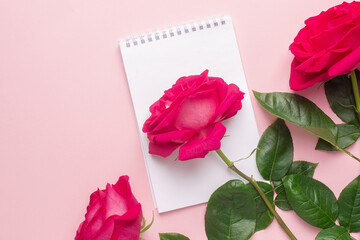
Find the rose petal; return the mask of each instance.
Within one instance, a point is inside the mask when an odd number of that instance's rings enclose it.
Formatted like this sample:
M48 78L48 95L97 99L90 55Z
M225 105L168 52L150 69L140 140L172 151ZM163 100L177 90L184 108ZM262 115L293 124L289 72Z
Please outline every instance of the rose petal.
M226 132L226 128L223 124L218 122L214 124L199 132L190 139L187 143L180 147L179 154L179 160L187 160L195 158L203 158L210 151L219 149L221 145L220 141Z
M105 221L105 222L102 226L97 232L95 236L91 238L84 238L84 240L105 240L110 239L108 240L112 240L115 238L112 238L114 230L114 222L113 218L116 216L113 216ZM118 240L117 238L116 240Z
M85 228L81 235L81 239L92 239L98 232L102 227L105 220L104 216L102 211L97 211L94 217L93 217Z
M91 194L90 198L90 202L87 208L87 212L85 215L85 222L87 225L87 220L89 219L93 219L93 218L97 212L101 209L101 199L100 194L102 194L102 193L99 189L92 194Z
M241 101L244 97L244 93L240 91L238 87L234 84L229 84L226 96L222 101L219 106L216 110L216 114L214 115L218 116L216 120L216 121L220 121L228 118L236 114L237 111L241 109L242 106Z
M152 154L158 155L163 157L167 157L168 156L176 149L183 144L179 143L163 143L165 144L159 143L154 143L150 142L149 145L149 153Z
M141 205L139 203L134 206L125 214L121 216L114 215L108 218L93 238L86 238L84 239L99 240L123 240L121 239L137 240L139 236L140 232L142 217L141 209Z
M316 54L316 51L307 40L310 38L309 33L310 30L308 26L306 26L302 29L301 29L295 38L293 43L291 44L289 48L292 53L298 58L301 58L301 62L308 58L314 54Z
M164 94L161 99L165 102L165 103L170 101L172 102L183 95L188 93L186 92L189 90L193 91L196 88L202 85L208 78L208 70L203 71L200 75L191 75L186 77L182 77L178 79L174 85L169 89L164 92Z
M299 63L294 57L294 59L291 66L291 72L290 79L289 84L290 82L290 88L294 90L301 90L311 86L318 82L325 81L331 78L329 76L327 73L328 72L311 74L312 73L306 73L302 71L298 71L296 68L297 64L299 64Z
M311 31L312 35L316 34L328 28L328 19L331 18L332 15L334 15L334 8L331 8L326 11L322 11L319 15L311 17L304 21L304 22L306 25Z
M193 130L185 129L187 130L181 130L168 132L157 134L148 134L149 138L150 141L156 143L167 143L171 142L178 143L183 143L185 142L194 135L195 131Z
M127 206L127 199L126 199L120 194L111 187L110 184L107 184L106 189L106 194L107 196L104 202L103 209L105 217L105 218L109 218L111 216L116 215L120 216L126 213L128 209Z
M104 191L98 189L98 190L91 194L90 199L90 203L87 208L87 212L85 215L85 219L83 223L81 225L81 230L79 226L78 232L79 232L78 238L81 239L89 239L97 233L104 221L104 217L102 211L102 200L104 199L105 195Z
M130 208L128 210L125 214L121 216L117 216L116 218L117 220L128 221L134 220L138 218L140 216L142 216L142 208L140 203L138 203L136 204Z
M187 98L184 102L179 108L176 119L175 118L174 126L178 129L201 129L208 125L210 121L214 116L218 103L214 89L210 92L206 92L203 94L197 93L197 94Z
M336 63L341 59L343 58L350 52L348 48L344 48L340 49L337 49L331 50L327 52L323 55L318 57L319 58L314 59L310 66L308 68L304 69L306 73L314 73L322 71L327 71L329 67L330 67Z
M126 200L127 209L128 208L130 208L138 204L138 201L137 201L132 193L131 188L129 182L129 177L125 175L123 177L122 175L114 186L113 184L113 188L118 194L123 196Z
M137 240L139 237L142 219L141 206L140 204L137 204L128 211L125 215L121 216L112 216L106 220L102 228L98 231L96 235L92 240L106 240L104 239L119 240L126 239L133 240Z
M165 128L169 130L175 130L172 126L173 121L177 114L176 106L183 104L187 97L192 95L194 93L201 94L199 93L211 90L206 86L209 84L204 84L208 79L207 75L208 71L206 70L200 75L195 75L181 78L173 85L171 89L167 90L163 96L149 108L152 114L149 119L145 122L142 130L146 133L146 132L159 131Z
M302 43L297 43L295 42L291 44L289 48L290 50L299 61L305 61L314 55L315 53L308 50L305 50L305 49Z
M359 29L360 25L356 26L353 22L348 24L343 24L336 27L322 32L317 35L310 38L311 45L315 47L319 51L326 49L332 49L337 48L337 46L349 48L350 47L359 45L358 41L359 33Z
M146 132L158 131L163 128L170 128L171 130L171 124L176 115L176 112L172 111L170 110L172 109L167 109L162 112L158 114L154 114L148 119L146 121L143 127L143 132L148 133Z
M297 61L298 65L296 65L296 70L301 71L305 71L316 63L317 60L322 57L326 54L326 50L322 50L322 51L317 53L310 58L304 61Z
M360 66L360 45L358 48L354 50L349 54L337 63L332 66L329 70L328 73L330 77L334 77L340 75L347 74L354 70Z
M76 233L75 240L80 240L81 233L83 228L84 222L82 222L79 227Z
M208 83L211 84L211 87L216 89L216 91L218 98L218 102L221 102L226 96L228 92L228 85L222 78L216 77L209 77L208 79Z
M244 98L242 97L241 99L237 99L228 109L223 115L225 117L222 119L227 119L232 117L237 114L238 111L242 108L242 104L241 100Z

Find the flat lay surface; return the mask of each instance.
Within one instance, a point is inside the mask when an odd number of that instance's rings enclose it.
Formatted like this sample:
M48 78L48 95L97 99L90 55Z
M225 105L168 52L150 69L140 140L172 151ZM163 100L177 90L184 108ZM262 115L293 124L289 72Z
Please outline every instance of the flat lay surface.
M263 132L275 118L262 109L251 94L251 90L263 92L281 91L292 92L289 87L290 66L293 56L288 49L297 33L304 25L305 19L342 2L333 0L255 1L167 1L163 0L145 1L114 1L56 0L12 1L0 0L0 181L2 185L0 205L0 239L14 240L18 239L57 240L74 239L79 223L83 221L90 194L98 188L104 189L107 183L115 184L120 175L128 175L133 194L141 204L144 215L149 222L154 211L155 219L153 226L140 237L149 240L158 239L158 232L179 232L194 240L206 239L204 224L205 204L158 214L154 206L141 148L136 121L118 42L122 38L154 30L219 16L231 15L259 132ZM343 188L360 173L360 164L343 153L318 151L313 150L318 139L294 125L288 123L294 142L294 160L305 160L319 164L315 172L314 178L323 182L338 196ZM278 211L296 237L302 240L314 239L320 229L308 225L293 212ZM341 122L328 106L322 85L318 84L311 88L297 92L315 102L337 123ZM268 228L255 234L251 239L289 239L275 220ZM347 149L355 155L360 155L360 141ZM360 234L352 234L356 238L360 238ZM221 171L227 171L225 166Z

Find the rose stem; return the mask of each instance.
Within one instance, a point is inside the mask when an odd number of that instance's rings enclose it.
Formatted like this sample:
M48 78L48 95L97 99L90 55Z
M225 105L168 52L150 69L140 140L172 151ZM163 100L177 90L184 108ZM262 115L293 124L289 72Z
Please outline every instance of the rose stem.
M285 223L278 214L275 210L272 205L269 201L264 193L256 182L253 178L248 176L242 172L237 168L236 167L233 162L228 159L223 152L219 149L220 150L216 150L216 152L220 157L227 165L230 169L246 180L254 187L261 197L272 214L274 215L278 222L285 231L289 237L293 240L297 240L297 239L286 225Z
M359 90L357 82L357 78L355 72L355 70L351 72L351 76L352 84L353 91L356 105L356 111L358 116L359 122L360 120L360 103Z
M335 144L331 143L331 144L339 150L345 153L356 160L360 162L360 159L355 156L351 153L346 150L341 148Z

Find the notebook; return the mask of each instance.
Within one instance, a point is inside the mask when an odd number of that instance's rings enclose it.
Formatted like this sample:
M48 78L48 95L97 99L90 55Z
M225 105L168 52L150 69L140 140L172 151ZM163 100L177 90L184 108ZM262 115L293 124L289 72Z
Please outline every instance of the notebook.
M221 142L223 151L230 159L234 160L248 156L257 145L259 136L247 86L231 18L227 16L170 28L120 40L120 47L126 74L135 111L143 153L152 190L155 205L159 213L207 202L213 191L229 180L240 177L227 168L215 152L211 152L204 158L194 159L187 161L177 161L178 150L166 158L148 154L148 140L146 134L142 132L142 127L145 121L150 115L149 106L162 96L164 91L169 88L182 76L197 75L208 69L209 75L223 78L228 83L234 83L246 94L242 102L243 106L236 116L223 122L227 129L225 136ZM262 179L256 167L255 156L248 159L237 162L236 166L244 172L258 180Z

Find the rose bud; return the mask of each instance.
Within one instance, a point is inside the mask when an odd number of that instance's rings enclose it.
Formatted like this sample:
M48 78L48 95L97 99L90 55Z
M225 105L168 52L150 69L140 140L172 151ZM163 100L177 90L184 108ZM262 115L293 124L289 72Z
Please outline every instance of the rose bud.
M90 202L87 208L87 212L84 220L79 227L76 234L75 240L138 240L139 238L142 219L142 214L141 205L137 201L133 195L128 181L130 177L126 176L121 176L116 184L114 185L107 184L106 189L104 190L98 190L91 194L90 198Z

